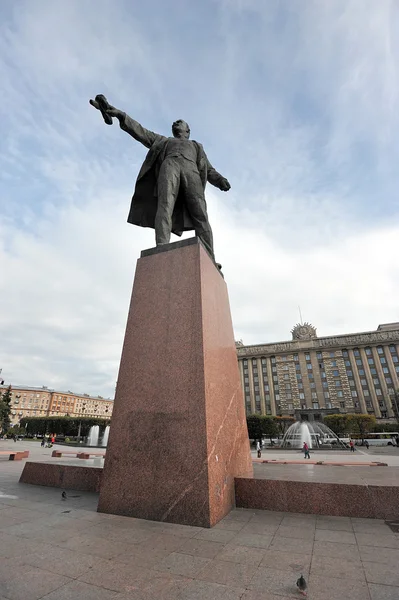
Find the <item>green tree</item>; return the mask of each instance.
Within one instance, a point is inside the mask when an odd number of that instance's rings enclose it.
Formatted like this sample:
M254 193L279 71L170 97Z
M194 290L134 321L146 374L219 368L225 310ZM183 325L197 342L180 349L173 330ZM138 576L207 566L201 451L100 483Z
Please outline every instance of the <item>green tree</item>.
M3 432L7 432L10 426L11 403L12 399L11 392L11 384L0 398L0 427Z
M284 434L288 428L290 426L295 422L295 418L287 415L282 415L284 416L279 416L275 417L275 421L278 428L279 433L283 436Z
M263 435L269 437L271 442L273 437L277 437L279 433L279 428L275 418L270 416L263 416L261 419L261 427Z
M376 419L374 416L366 414L359 414L355 413L353 414L347 414L348 422L352 433L359 433L362 440L363 441L366 433L371 431L375 428L376 424Z
M30 417L21 419L20 425L26 428L26 432L30 435L36 435L53 434L69 436L73 437L78 435L79 425L81 422L81 436L87 436L91 426L100 425L100 430L111 424L110 420L106 419L90 417L68 417Z
M252 414L247 417L247 421L248 433L249 439L258 440L262 440L262 419L261 415L256 414Z
M328 415L324 417L323 422L335 433L339 436L342 435L348 431L349 423L348 419L346 414L331 414L333 415Z
M392 404L392 408L394 413L394 415L398 423L399 423L399 388L398 388L391 397Z

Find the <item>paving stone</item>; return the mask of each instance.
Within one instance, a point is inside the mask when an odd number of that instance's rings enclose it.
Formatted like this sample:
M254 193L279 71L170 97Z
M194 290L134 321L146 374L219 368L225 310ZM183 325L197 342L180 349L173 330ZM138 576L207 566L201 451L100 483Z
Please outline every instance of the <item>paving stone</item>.
M392 535L369 534L365 533L356 533L356 539L359 546L369 546L391 548L395 549L399 549L399 537Z
M278 529L276 533L277 538L279 536L283 537L300 539L309 540L313 541L315 534L315 528L309 528L301 526L295 527L289 526L285 526L282 524Z
M298 591L296 587L296 583L298 576L291 571L286 571L266 568L261 566L257 570L248 587L251 589L261 592L267 589L267 592L279 595L291 597L298 597ZM308 573L304 573L305 579Z
M276 533L279 528L279 521L274 522L265 522L267 523L249 521L248 523L243 526L240 532L242 534L253 533L263 535L272 535L272 536Z
M109 561L108 568L98 568L87 571L79 577L79 581L82 581L86 583L110 590L127 593L133 590L140 588L140 580L147 579L151 576L149 569L131 564L128 569L125 564L117 564L113 561Z
M236 589L215 583L204 581L191 581L182 591L179 600L240 600L245 590Z
M364 561L363 565L367 581L370 583L374 583L395 586L399 586L399 573L397 569L398 562L395 569L392 564L385 565L377 562L368 562Z
M335 531L319 529L316 529L315 536L315 541L323 541L336 542L344 544L356 544L355 534L348 531Z
M301 516L294 516L290 514L284 517L281 522L281 526L294 527L299 527L315 529L316 523L316 515L308 516L307 515Z
M353 532L353 529L351 521L349 518L339 517L323 517L318 518L316 522L316 529L324 529L336 531L346 531Z
M117 598L118 593L82 582L74 580L53 592L41 598L41 600L113 600ZM29 596L23 600L30 600Z
M103 543L99 543L99 538L83 536L76 536L58 544L59 546L85 553L86 552L91 555L98 556L105 558L113 558L128 551L129 545L121 543L116 541L108 540Z
M366 582L362 581L336 577L327 577L324 575L314 574L312 572L309 578L308 595L312 600L332 600L344 598L347 598L351 600L368 600L369 598L368 587Z
M264 553L264 549L257 548L245 546L237 546L232 544L228 544L217 556L217 560L229 561L235 563L249 564L258 566L263 558Z
M217 554L221 552L225 546L225 544L203 540L196 538L192 538L185 541L178 551L181 553L190 554L194 556L199 556L205 558L214 558Z
M345 578L355 580L365 581L365 576L362 564L360 560L352 560L345 558L319 556L314 553L311 563L311 573L317 575L322 575L327 572L329 577Z
M200 570L211 561L205 558L174 552L161 561L155 568L155 570L168 572L188 577L195 577Z
M71 580L67 578L44 570L31 567L29 571L21 571L15 570L11 578L5 581L0 581L0 594L11 600L37 600L50 592L59 588Z
M374 584L369 584L369 589L371 600L398 600L399 596L399 587L395 587L391 586Z
M151 571L148 578L137 580L137 585L136 589L132 589L127 593L121 593L116 596L115 600L182 600L182 596L183 592L189 584L193 583L192 579L183 577L169 573L163 573L155 571Z
M279 537L275 536L270 546L270 550L280 551L284 552L284 551L296 553L297 552L302 552L306 554L311 554L313 549L313 541L300 539L296 538L291 538Z
M284 596L275 594L266 590L246 590L242 596L240 600L292 600L293 596L292 594L289 596L284 595ZM299 598L298 594L295 595Z
M372 546L359 546L360 557L362 561L368 562L381 563L387 565L391 565L396 568L399 564L399 549L384 548L378 547L378 549Z
M291 570L296 573L309 572L311 560L311 555L309 554L286 552L279 552L272 549L269 549L264 552L262 560L260 564L261 568L263 566L267 568L276 569L287 571Z
M249 584L258 568L256 564L247 564L218 560L213 560L197 574L197 579L203 579L207 581L213 582L233 587L237 587L245 589Z
M250 533L244 533L240 532L235 536L234 541L235 545L245 546L257 548L268 548L273 538L273 535L265 535Z
M48 545L48 546L32 553L23 555L20 560L25 564L44 569L54 573L73 578L77 578L90 569L98 569L107 568L109 562L105 559L85 553L76 552L62 547Z
M390 530L389 526L382 522L375 522L371 519L367 522L353 522L353 529L355 533L367 533L381 535L396 535Z
M234 539L238 532L229 530L224 530L212 528L213 529L205 529L201 530L194 536L198 539L223 543L227 543Z
M313 551L314 555L319 556L342 558L346 558L354 560L360 559L360 555L359 553L358 546L354 544L341 544L337 542L314 541Z

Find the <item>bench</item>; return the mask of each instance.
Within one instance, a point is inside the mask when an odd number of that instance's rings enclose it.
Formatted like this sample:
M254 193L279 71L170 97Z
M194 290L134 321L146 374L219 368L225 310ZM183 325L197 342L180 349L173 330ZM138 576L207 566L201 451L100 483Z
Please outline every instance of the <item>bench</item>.
M30 457L29 456L29 451L0 451L0 455L8 455L10 461L19 460Z
M64 455L70 455L75 456L80 459L88 459L92 456L106 457L104 453L93 452L81 451L83 450L77 451L52 450L52 457L60 458Z

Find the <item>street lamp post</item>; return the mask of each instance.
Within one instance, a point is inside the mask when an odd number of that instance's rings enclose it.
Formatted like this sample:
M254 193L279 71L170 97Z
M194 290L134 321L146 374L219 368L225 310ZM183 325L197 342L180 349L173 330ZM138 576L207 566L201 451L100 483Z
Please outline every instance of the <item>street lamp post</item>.
M80 443L81 431L81 427L82 423L81 419L79 423L78 434L78 443ZM82 416L84 415L85 407L86 407L86 403L83 403L82 408Z

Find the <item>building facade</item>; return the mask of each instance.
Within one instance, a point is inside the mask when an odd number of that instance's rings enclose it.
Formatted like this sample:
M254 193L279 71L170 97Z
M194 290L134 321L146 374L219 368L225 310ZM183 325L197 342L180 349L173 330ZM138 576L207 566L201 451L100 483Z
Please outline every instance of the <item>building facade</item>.
M19 423L22 418L27 417L65 416L78 417L88 417L111 418L113 407L113 400L109 399L105 399L100 396L94 397L87 394L76 394L70 391L65 392L41 387L12 386L11 393L12 397L11 406L11 424L14 425ZM0 385L0 395L9 387L7 385Z
M236 343L247 414L282 415L292 415L298 419L305 418L322 419L324 414L340 413L368 413L379 419L394 418L395 392L399 387L399 323L382 324L374 331L325 337L318 337L315 328L307 322L293 327L291 341L258 345L245 346L241 341Z

